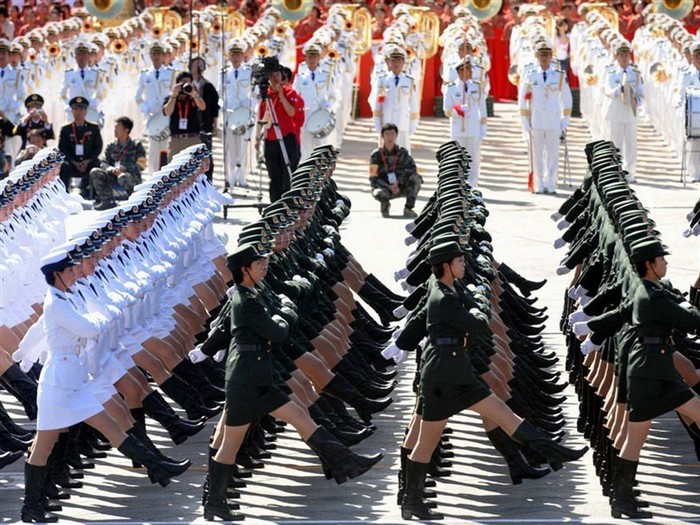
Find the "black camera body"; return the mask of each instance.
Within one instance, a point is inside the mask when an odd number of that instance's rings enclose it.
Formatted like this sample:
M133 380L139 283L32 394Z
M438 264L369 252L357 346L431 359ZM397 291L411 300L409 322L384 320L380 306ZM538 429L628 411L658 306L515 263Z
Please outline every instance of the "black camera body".
M255 64L252 69L252 81L253 85L257 86L260 98L264 100L267 99L271 73L275 72L280 70L280 65L277 57L271 56L267 56Z
M187 83L182 86L182 91L188 94L191 94L193 90L193 88L192 84Z

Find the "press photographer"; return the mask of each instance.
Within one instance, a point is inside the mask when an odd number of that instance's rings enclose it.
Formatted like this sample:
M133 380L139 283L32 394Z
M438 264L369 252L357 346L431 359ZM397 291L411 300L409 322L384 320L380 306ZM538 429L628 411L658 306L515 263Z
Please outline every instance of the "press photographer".
M200 132L202 131L203 113L206 109L206 104L194 86L192 75L188 72L182 72L177 75L171 95L166 98L163 110L165 115L170 117L170 126L171 138L169 152L169 161L175 155L184 149L200 142Z
M267 56L262 63L256 65L253 76L261 97L259 115L264 134L264 156L270 180L269 191L271 203L277 201L285 191L290 190L291 174L298 166L300 155L299 133L304 114L304 102L298 93L289 86L283 84L281 68L276 58ZM261 133L257 133L256 150L258 150Z

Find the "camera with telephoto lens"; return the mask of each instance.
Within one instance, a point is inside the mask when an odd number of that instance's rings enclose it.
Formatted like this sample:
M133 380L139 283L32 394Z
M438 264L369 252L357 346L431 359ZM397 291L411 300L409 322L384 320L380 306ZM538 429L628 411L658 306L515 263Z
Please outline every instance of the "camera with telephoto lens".
M187 83L182 86L182 91L188 94L191 94L193 90L193 88L192 84Z
M261 99L267 99L271 73L281 70L278 58L273 56L263 57L263 58L253 66L252 73L252 84L258 87L258 92Z

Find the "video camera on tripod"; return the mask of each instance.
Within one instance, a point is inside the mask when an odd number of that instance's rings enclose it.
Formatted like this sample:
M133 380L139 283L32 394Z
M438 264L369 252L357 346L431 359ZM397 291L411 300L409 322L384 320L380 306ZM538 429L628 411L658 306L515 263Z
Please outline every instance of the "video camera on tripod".
M274 56L265 56L252 67L252 81L253 85L258 87L259 96L261 100L266 100L268 97L268 91L270 83L270 76L272 73L280 70L279 60Z

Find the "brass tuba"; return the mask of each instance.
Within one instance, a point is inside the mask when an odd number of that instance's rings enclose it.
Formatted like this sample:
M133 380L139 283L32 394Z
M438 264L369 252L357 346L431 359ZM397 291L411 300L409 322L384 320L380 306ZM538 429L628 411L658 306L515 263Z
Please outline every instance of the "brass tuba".
M255 49L254 54L256 58L261 59L259 58L264 58L271 55L270 49L264 44L259 44Z
M460 3L463 5L481 22L487 21L499 12L503 4L503 0L460 0Z
M349 31L356 31L358 39L353 52L357 55L362 55L366 53L371 49L372 39L372 18L371 14L367 8L359 4L342 4L338 7L341 7L345 18L345 29Z
M160 28L161 36L164 32L168 32L178 28L182 25L182 19L178 12L166 7L153 7L148 9L148 13L153 17L152 32L157 28Z
M309 16L314 4L313 0L272 0L270 5L279 11L282 19L291 22L298 22Z
M62 52L61 48L58 44L54 43L52 43L47 46L47 54L49 58L56 58L60 57Z
M127 20L135 15L134 0L85 0L85 7L88 13L100 21L103 26L116 26Z
M654 10L658 13L663 13L675 19L680 20L688 16L693 8L693 0L653 0Z
M417 22L416 30L423 33L428 45L419 49L417 54L419 58L424 59L430 58L436 55L439 49L440 24L440 20L436 13L429 8L424 6L410 6L409 11L411 15Z
M657 82L662 83L666 82L671 78L663 64L658 62L651 65L649 70L650 74Z
M520 76L518 67L516 64L512 64L509 68L507 73L507 77L510 83L517 87L520 82Z

